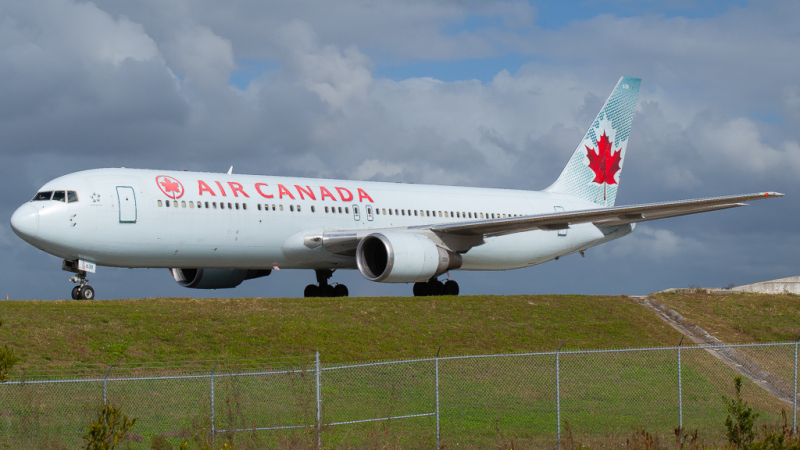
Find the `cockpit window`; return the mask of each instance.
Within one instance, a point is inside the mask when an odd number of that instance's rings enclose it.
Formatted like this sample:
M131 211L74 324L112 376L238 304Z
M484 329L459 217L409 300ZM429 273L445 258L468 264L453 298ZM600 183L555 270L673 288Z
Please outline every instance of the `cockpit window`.
M52 191L43 191L45 192L40 192L36 194L32 200L33 201L37 201L50 200L52 196Z
M68 203L78 202L78 197L76 192L74 191L68 191L67 194Z
M58 201L65 202L65 191L54 191L52 199L54 201Z

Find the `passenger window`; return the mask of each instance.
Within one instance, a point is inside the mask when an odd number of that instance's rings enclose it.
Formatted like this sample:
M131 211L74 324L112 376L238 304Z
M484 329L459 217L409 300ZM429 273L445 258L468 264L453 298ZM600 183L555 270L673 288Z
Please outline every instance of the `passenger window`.
M230 209L232 209L231 205L232 206L230 202L227 203L227 208Z
M220 209L225 209L225 204L224 202L220 202Z
M396 209L394 210L395 214L395 215L399 215L399 213L398 209Z
M263 205L259 204L258 203L257 208L260 212L262 210L262 206Z
M342 211L342 207L338 207L338 213L340 213L341 215Z
M218 203L214 202L211 204L213 205L213 209L216 209L217 208L217 204Z
M237 201L235 204L235 209L238 210L239 210L239 204Z
M247 210L247 205L248 204L244 203L242 205L243 210Z
M345 207L345 213L348 214L349 214L349 208L347 207Z
M158 200L157 203L158 207L162 207L163 205L162 200Z
M324 208L325 213L329 213L329 207L327 206L325 206L325 210Z
M164 202L166 203L166 207L170 207L170 202L171 201L167 200Z
M67 195L68 201L68 203L71 203L78 202L78 197L76 192L74 191L68 191Z
M446 210L444 213L444 217L448 217L448 213Z
M208 209L209 207L209 202L205 202L205 208Z
M312 205L311 208L311 212L314 213L315 211L315 206Z
M183 208L186 208L186 202L184 201L182 201L181 204Z
M392 209L389 209L389 215L390 215L394 214L392 213Z
M189 207L192 208L194 208L194 204L193 201L190 201L189 203Z
M442 211L439 211L438 214L439 217L442 217Z
M297 205L297 212L301 212L301 205Z
M292 205L290 205L289 208L291 212L294 212L294 206Z
M197 203L197 207L198 209L202 208L202 202L198 201ZM191 203L190 204L191 206Z
M430 216L430 212L431 211L427 210L424 212L427 214L424 214L428 217Z
M43 191L45 192L40 192L36 194L32 200L33 201L37 201L50 200L52 196L52 191Z
M403 216L407 215L405 214L405 210L401 210Z
M386 209L383 209L382 212L383 215L386 215ZM389 211L391 211L390 209Z
M414 210L414 215L417 216L418 216L418 210Z
M283 205L281 205L283 204L279 205L279 210L282 211L283 211Z

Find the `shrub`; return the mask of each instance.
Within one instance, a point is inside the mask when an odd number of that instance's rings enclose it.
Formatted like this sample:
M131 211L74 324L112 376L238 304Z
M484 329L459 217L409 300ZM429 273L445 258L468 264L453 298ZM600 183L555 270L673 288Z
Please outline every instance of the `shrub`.
M755 430L755 420L759 417L759 413L755 412L741 396L742 378L741 376L734 377L735 395L733 399L723 396L729 415L725 418L726 434L729 443L738 449L749 450L756 437Z
M14 354L13 350L5 346L2 348L0 348L0 383L6 382L8 373L16 363L18 359Z
M137 418L130 419L126 416L122 414L122 408L117 409L110 405L104 405L101 409L98 418L94 423L90 424L88 433L82 437L87 443L86 450L113 450L136 422Z

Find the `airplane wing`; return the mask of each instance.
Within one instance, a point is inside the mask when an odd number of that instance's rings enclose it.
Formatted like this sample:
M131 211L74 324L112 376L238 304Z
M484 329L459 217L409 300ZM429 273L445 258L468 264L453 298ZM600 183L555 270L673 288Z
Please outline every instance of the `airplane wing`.
M516 217L435 225L418 228L427 228L434 232L458 235L492 237L539 229L544 230L568 229L571 224L592 223L600 227L608 227L724 209L748 205L741 202L785 196L773 191L752 194L687 200L575 211Z

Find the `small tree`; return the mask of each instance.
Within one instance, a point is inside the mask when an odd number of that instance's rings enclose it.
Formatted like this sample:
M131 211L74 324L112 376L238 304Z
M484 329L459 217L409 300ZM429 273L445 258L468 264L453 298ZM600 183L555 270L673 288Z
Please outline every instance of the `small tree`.
M110 405L104 405L101 410L97 420L89 426L89 432L82 437L87 443L86 450L113 450L119 442L127 433L137 420L137 418L130 419L122 414L122 408L117 409Z
M733 399L723 396L728 412L725 423L727 429L726 433L729 443L735 445L739 449L746 450L750 449L756 437L755 430L755 420L759 417L759 413L755 412L741 396L742 379L741 375L734 378L735 392L735 396Z
M13 350L7 347L9 346L5 346L2 348L0 348L0 383L6 382L8 373L16 363L18 359L14 354Z

